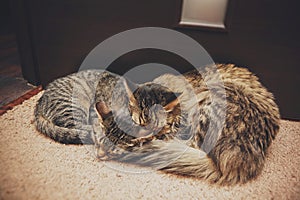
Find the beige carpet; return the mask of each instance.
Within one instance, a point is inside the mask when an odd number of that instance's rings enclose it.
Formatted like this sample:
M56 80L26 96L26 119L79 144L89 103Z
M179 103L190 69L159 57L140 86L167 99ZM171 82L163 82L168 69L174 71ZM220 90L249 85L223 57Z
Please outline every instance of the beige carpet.
M72 145L67 146L55 142L43 136L36 131L32 123L34 105L40 95L39 94L0 117L0 128L1 132L0 141L0 199L300 199L300 122L282 121L280 133L271 147L263 173L255 180L242 186L226 187L219 188L209 185L202 181L188 178L183 178L154 171L147 173L139 174L127 173L113 169L107 166L113 166L120 168L118 164L104 163L96 160L88 147ZM130 169L142 170L145 168L131 168Z

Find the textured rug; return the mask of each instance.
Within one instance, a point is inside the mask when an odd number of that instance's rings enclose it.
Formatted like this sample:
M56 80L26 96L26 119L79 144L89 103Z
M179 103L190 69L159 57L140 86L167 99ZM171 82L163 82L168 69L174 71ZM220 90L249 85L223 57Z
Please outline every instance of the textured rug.
M101 162L96 160L91 152L91 146L73 145L65 145L57 143L37 132L33 124L33 114L34 106L41 94L39 94L8 111L0 117L0 199L121 199L300 199L300 153L299 149L300 139L300 122L281 121L281 130L271 147L262 174L256 179L246 184L232 187L217 187L196 179L184 178L155 171L144 173L131 173L135 170L139 172L143 168L130 167L130 172L124 172L124 167L117 163Z

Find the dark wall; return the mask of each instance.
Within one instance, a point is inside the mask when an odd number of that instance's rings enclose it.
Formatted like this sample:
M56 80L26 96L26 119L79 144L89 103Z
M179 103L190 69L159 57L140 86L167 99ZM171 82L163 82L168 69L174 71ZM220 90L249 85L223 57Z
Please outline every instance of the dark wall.
M259 76L264 85L274 93L284 118L300 119L300 99L298 90L299 80L300 43L299 38L300 33L299 24L299 3L295 0L249 0L243 1L231 0L227 22L228 28L226 32L209 30L179 28L176 23L180 14L180 0L155 0L149 1L129 0L125 1L119 0L104 1L92 0L87 1L77 0L11 0L18 36L24 77L34 84L46 84L55 78L76 71L87 54L99 43L113 35L132 28L153 26L170 28L183 32L196 40L206 49L216 62L230 62L248 68ZM121 74L135 65L153 61L165 63L183 71L191 68L188 63L164 52L150 50L124 56L113 63L110 69Z
M0 1L0 34L5 34L9 32L10 34L11 30L11 16L9 4L9 0L4 0Z

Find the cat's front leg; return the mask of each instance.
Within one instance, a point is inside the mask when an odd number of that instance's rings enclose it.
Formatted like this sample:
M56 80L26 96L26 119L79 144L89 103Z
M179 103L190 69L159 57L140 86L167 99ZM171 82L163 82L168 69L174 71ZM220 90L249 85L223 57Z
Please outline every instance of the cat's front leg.
M119 158L127 152L130 151L131 146L129 143L128 145L124 144L116 144L111 141L108 137L104 136L104 137L98 139L97 143L95 145L96 155L98 159L103 161L106 160L115 160Z
M111 156L112 154L115 150L115 144L109 140L110 139L105 136L104 136L100 138L99 137L97 143L95 145L96 155L99 160L111 160L112 158Z

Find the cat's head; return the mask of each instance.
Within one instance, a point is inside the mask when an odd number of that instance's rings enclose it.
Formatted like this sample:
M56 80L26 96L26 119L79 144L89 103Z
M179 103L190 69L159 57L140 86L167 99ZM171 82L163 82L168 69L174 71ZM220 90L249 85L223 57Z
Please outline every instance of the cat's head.
M165 87L158 84L152 83L148 83L135 87L130 87L129 83L126 88L129 99L129 103L128 108L131 115L133 121L141 126L146 126L151 123L161 121L157 118L161 118L163 115L167 115L173 111L179 106L179 102L178 97L181 94L175 94L169 89Z
M179 109L179 102L178 97L180 94L173 93L170 89L155 83L148 83L140 85L136 85L128 81L125 81L125 88L128 98L128 110L132 119L135 124L139 126L144 127L151 125L152 126L147 128L161 128L168 117L174 111ZM96 107L102 119L106 118L111 112L108 108L103 102L99 102Z

